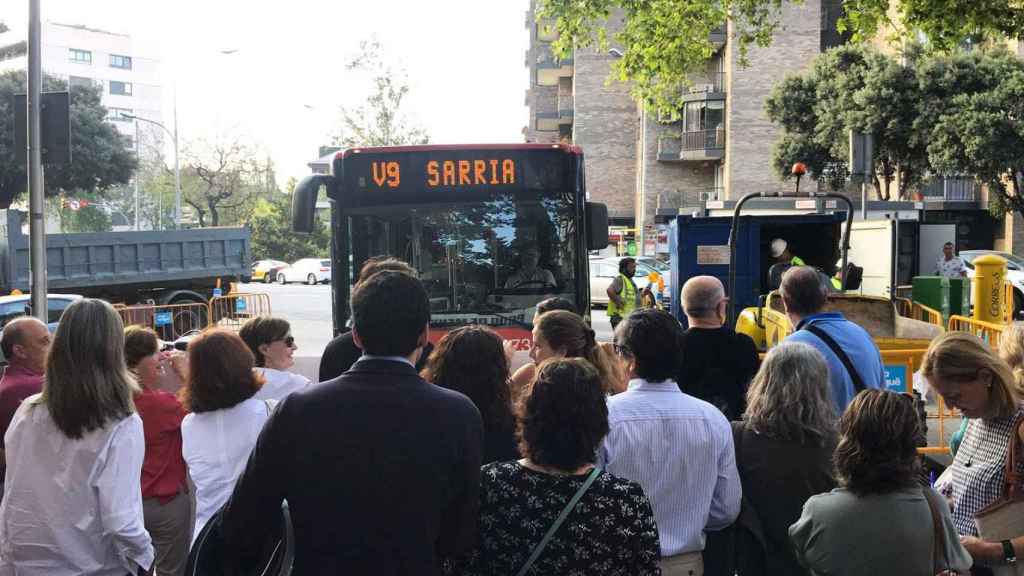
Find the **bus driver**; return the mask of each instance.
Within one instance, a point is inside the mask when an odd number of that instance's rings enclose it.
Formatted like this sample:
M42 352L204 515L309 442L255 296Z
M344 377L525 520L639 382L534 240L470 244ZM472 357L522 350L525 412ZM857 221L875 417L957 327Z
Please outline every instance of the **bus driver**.
M504 288L508 289L521 288L552 288L558 286L551 271L539 267L540 253L536 247L531 245L524 247L520 253L520 268L509 276L505 283Z

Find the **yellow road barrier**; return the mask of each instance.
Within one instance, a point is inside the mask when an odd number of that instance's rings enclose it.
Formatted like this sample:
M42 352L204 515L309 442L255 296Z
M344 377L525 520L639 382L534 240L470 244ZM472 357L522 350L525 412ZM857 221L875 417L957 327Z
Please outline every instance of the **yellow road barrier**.
M211 299L209 306L211 322L211 326L221 327L237 331L248 319L259 316L267 316L271 314L270 298L268 294L262 293L232 293Z

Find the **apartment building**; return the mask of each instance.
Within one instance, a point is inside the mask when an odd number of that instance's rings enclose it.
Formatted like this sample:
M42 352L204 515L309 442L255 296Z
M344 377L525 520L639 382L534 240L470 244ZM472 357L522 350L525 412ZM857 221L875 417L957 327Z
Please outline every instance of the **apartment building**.
M102 104L108 108L108 118L124 137L129 148L135 148L136 132L135 121L121 117L126 114L163 123L163 89L161 83L161 63L157 56L138 51L130 35L115 33L79 25L44 22L42 26L42 68L45 73L59 77L67 81L71 90L80 85L99 84L102 88ZM27 69L27 32L12 30L0 35L0 71ZM140 125L139 129L146 131L147 141L155 140L157 147L162 141L162 131Z

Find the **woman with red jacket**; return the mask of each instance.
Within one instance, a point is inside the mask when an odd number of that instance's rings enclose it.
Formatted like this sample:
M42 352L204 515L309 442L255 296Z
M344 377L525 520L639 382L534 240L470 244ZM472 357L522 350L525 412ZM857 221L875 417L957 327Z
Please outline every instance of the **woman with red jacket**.
M170 362L161 350L157 334L151 329L138 326L130 326L125 329L125 363L135 375L141 390L134 398L136 408L143 422L145 441L145 453L141 478L145 529L150 533L155 551L155 568L159 575L183 576L192 534L192 496L188 490L186 465L182 455L181 423L187 413L174 394L175 389L165 390L168 381L177 383L180 388L181 375L168 371Z

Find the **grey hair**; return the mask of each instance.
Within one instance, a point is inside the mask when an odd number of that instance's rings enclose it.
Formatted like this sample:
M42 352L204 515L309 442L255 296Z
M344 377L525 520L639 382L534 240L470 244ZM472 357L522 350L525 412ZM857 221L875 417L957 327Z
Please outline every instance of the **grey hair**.
M71 304L64 312L53 339L47 360L43 390L40 402L45 404L57 427L68 437L74 439L81 438L84 433L104 427L108 422L122 419L135 411L133 395L141 390L125 365L124 352L124 328L121 318L111 305L101 300L84 298Z
M768 437L802 443L814 443L822 445L832 442L837 436L837 415L832 401L828 367L822 355L812 346L802 343L783 343L770 351L755 376L747 393L747 407L744 418L752 428Z

